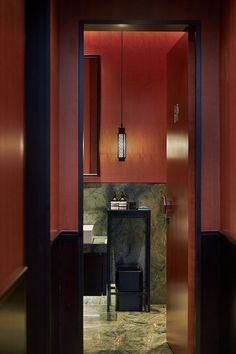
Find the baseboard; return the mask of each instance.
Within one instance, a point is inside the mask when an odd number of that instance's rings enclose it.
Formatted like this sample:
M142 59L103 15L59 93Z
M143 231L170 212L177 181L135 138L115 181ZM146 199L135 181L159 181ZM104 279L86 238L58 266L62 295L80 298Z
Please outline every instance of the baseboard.
M83 311L82 300L79 298L83 296L82 280L81 276L82 258L83 247L82 238L78 232L74 231L62 231L51 244L51 297L52 301L51 312L52 354L83 354Z
M202 233L202 238L201 243L202 247L201 258L201 354L208 354L212 353L216 354L220 354L220 342L219 338L220 332L219 328L220 322L220 294L221 272L220 257L221 239L222 237L220 233L216 231L207 231Z
M221 353L235 354L236 350L236 241L225 235L221 234L221 289L220 315L220 343Z
M202 295L201 302L202 306L201 317L201 354L207 354L211 353L218 354L234 354L236 350L236 261L236 241L220 232L214 231L202 232Z
M27 271L25 267L24 269L15 280L0 299L0 354L13 353L26 354L27 349L26 328L26 277Z

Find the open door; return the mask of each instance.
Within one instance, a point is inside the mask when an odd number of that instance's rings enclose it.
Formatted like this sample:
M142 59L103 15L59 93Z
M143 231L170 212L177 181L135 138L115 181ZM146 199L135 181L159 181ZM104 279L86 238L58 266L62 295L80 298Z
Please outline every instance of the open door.
M167 182L167 196L169 203L167 236L167 340L174 354L195 354L195 348L195 227L195 34L190 32L184 34L168 54L167 61Z

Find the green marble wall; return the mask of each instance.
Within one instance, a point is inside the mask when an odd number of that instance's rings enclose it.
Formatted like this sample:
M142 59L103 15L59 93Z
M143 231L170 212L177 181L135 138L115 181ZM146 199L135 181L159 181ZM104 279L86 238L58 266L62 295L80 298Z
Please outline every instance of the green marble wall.
M166 222L165 215L160 211L161 198L165 191L165 184L149 183L84 183L84 224L94 224L94 235L107 235L107 209L114 192L118 194L123 191L128 197L129 201L136 201L139 206L146 205L151 211L151 303L156 304L166 303ZM141 242L143 226L136 224L141 222L140 220L132 221L125 219L122 223L124 242L117 242L116 252L115 257L116 261L128 261L131 263L137 256L142 266L144 250ZM118 235L121 225L121 221L114 230ZM129 245L123 248L122 244Z

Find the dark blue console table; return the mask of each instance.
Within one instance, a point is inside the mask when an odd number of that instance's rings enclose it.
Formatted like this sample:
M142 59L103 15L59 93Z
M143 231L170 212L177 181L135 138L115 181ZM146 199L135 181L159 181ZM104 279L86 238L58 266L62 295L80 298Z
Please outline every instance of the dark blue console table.
M144 287L143 292L139 293L143 298L143 307L145 311L150 311L150 231L151 217L151 213L149 209L138 209L134 210L108 210L108 228L107 237L108 237L107 244L107 311L110 312L111 300L111 295L115 295L119 293L112 287L111 282L111 243L112 223L113 218L140 218L144 219L145 223L145 258L144 281Z

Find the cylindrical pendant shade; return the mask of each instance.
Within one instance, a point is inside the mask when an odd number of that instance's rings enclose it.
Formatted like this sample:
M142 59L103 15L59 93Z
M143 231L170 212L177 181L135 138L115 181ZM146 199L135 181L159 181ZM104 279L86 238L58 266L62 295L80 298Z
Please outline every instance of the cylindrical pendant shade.
M118 130L118 157L119 161L125 161L126 155L126 136L125 129L124 127L120 127Z

